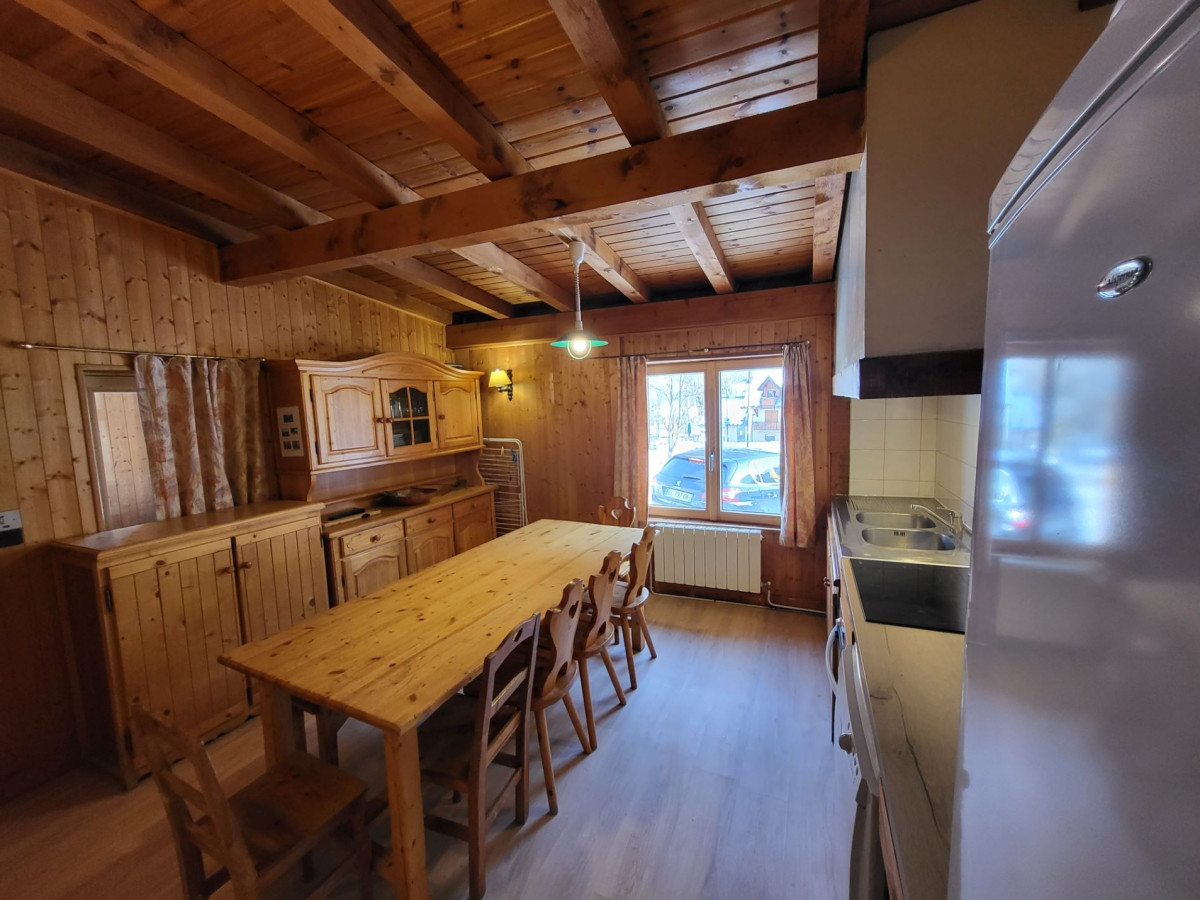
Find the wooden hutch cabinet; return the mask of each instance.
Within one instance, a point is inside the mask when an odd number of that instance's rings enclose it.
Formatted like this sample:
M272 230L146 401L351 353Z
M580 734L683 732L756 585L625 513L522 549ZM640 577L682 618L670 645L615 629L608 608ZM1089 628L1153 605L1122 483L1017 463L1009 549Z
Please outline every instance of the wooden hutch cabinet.
M56 542L53 547L61 610L71 645L70 661L76 714L85 757L116 773L128 788L147 770L129 734L129 711L134 704L168 717L185 730L207 739L236 726L250 713L250 698L245 677L218 663L219 656L242 643L262 638L329 609L321 539L320 504L274 501L118 529Z
M356 600L496 537L492 487L484 484L478 466L482 435L479 372L462 370L418 354L392 352L346 361L274 360L267 362L282 495L293 499L326 501L324 534L330 592L336 603ZM379 506L379 492L412 486L426 489L425 504L403 507Z
M391 352L349 361L271 360L267 364L275 413L274 432L284 496L308 500L322 494L316 487L324 473L460 453L482 447L479 379L482 373L460 370L419 354Z

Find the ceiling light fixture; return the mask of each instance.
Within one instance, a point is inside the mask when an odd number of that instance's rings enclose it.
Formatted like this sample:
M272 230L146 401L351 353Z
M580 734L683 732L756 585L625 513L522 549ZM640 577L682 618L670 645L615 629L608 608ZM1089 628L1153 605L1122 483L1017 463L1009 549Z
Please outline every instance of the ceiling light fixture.
M558 341L552 342L551 347L565 347L573 359L582 360L589 355L593 347L604 346L609 342L594 337L583 329L581 306L580 281L580 269L585 253L584 243L576 239L570 242L569 250L574 269L574 276L576 311L575 328Z

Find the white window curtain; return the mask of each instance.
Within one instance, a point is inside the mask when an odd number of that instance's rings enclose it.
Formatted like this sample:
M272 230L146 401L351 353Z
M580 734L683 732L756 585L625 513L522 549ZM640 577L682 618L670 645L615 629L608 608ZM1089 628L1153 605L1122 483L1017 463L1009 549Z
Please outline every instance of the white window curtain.
M614 496L626 497L635 509L635 526L646 526L649 497L648 461L646 455L648 440L646 362L644 355L620 358L614 459Z
M780 544L785 547L809 547L813 538L816 513L813 444L813 420L811 400L811 355L808 343L786 344L783 349L783 435L781 459L782 498Z
M201 359L140 355L133 362L158 520L266 500L276 495L274 474L267 440L260 364L257 360Z

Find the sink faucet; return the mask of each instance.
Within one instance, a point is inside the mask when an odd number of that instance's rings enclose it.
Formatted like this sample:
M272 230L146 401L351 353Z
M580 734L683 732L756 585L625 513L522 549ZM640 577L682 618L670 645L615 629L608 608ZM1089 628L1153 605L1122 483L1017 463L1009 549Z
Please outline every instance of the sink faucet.
M964 528L962 518L955 511L945 507L937 507L948 514L949 518L947 519L932 509L920 504L910 504L910 509L914 511L922 511L949 528L957 539L962 539Z

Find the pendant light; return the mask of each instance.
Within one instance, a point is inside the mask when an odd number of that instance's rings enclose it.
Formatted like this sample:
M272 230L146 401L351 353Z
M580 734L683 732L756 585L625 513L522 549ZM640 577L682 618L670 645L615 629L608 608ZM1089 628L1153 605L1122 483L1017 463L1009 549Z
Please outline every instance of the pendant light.
M551 347L565 347L573 359L582 360L589 355L593 347L604 346L609 342L594 337L583 329L581 306L580 281L580 267L583 261L585 252L584 244L578 240L572 240L569 247L571 259L574 267L574 277L576 312L575 328L558 341L552 342Z

